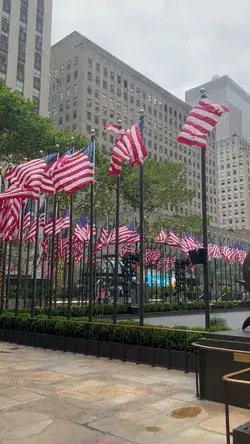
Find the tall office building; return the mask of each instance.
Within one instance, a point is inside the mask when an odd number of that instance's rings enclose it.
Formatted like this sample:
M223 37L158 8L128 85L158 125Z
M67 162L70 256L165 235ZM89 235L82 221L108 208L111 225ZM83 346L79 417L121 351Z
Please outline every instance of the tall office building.
M231 138L222 140L218 142L218 172L219 224L221 228L237 230L242 229L250 230L250 143L246 141L237 135Z
M73 32L52 47L51 60L50 109L51 117L56 128L81 131L89 135L92 127L94 129L100 146L109 151L114 140L112 135L105 133L104 128L107 121L116 122L121 117L123 127L130 127L139 117L139 111L142 107L145 111L145 137L146 145L149 151L149 156L161 162L167 160L184 163L187 168L188 184L196 189L196 195L191 205L178 209L182 214L201 213L201 154L199 149L177 144L176 137L182 127L191 107L118 59L77 32ZM207 171L208 213L212 220L213 224L217 225L217 159L215 153L215 136L213 132L208 142ZM176 209L171 205L168 212L172 212Z
M52 0L0 0L1 24L0 53L0 78L9 86L14 90L18 90L25 98L29 98L35 101L37 106L37 111L46 116L48 115L49 82L50 64L51 31L52 13Z
M186 90L185 99L188 104L192 106L200 99L200 88L205 87L209 99L218 103L227 106L231 112L223 114L216 128L217 134L217 140L226 139L232 137L235 133L250 143L250 127L249 123L250 119L250 95L227 75L220 77L215 75L212 80L187 91Z

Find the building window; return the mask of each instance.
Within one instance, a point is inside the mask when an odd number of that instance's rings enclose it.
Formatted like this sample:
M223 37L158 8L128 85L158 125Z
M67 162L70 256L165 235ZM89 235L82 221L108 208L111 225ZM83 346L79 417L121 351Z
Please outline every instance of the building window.
M70 119L69 116L69 114L66 114L66 123L68 123Z
M77 66L79 61L79 57L77 55L74 59L74 66Z
M67 101L66 104L66 109L70 109L70 101Z
M78 70L74 71L74 79L77 79L78 77Z
M117 89L117 96L120 97L121 97L121 89Z
M55 116L57 112L57 108L55 105L52 110L52 116Z
M78 100L76 96L73 100L73 106L76 106L78 102Z
M114 93L114 85L112 84L110 84L110 92L113 93Z
M120 84L121 84L121 76L119 75L117 75L117 83Z
M107 68L105 67L103 67L103 76L106 77L107 77Z
M73 119L76 119L77 117L77 110L74 110L73 113Z
M64 92L62 92L64 91L60 92L59 97L60 100L63 100L64 96Z
M98 124L99 124L99 116L96 115L95 118L95 123Z
M95 82L96 80L96 85L100 85L100 77L98 76L96 76Z
M64 65L61 65L60 69L60 73L63 74L64 74Z
M96 61L96 71L100 73L100 63L97 63Z
M107 81L103 80L103 88L106 89L107 89Z
M92 88L89 84L87 87L87 90L88 94L92 94Z
M73 124L73 128L72 126L73 131L76 131L77 129L77 124Z
M67 77L67 83L70 83L71 79L71 74L68 74Z
M110 79L113 80L114 80L114 72L111 71L110 74Z
M71 87L67 88L67 96L70 96L71 92L71 88L69 88Z
M18 80L16 82L16 87L17 91L20 91L18 92L23 93L24 89L24 83L22 81Z
M124 88L127 88L128 87L128 83L126 79L124 79Z
M87 120L91 120L91 112L87 111Z
M92 106L92 100L89 98L87 98L87 107L91 108Z
M91 69L92 69L92 59L90 58L88 58L88 68Z
M88 72L88 80L91 81L92 81L92 74L89 70Z
M63 112L63 104L60 104L59 107L59 112Z
M61 126L63 122L63 118L61 116L58 121L59 125L60 126Z
M78 91L78 84L75 84L74 87L74 93L77 93Z
M64 85L64 80L63 76L60 80L60 87L63 87Z
M95 90L95 98L99 99L100 98L100 94L99 90Z
M71 63L72 65L71 61L68 61L67 64L67 69L71 69Z

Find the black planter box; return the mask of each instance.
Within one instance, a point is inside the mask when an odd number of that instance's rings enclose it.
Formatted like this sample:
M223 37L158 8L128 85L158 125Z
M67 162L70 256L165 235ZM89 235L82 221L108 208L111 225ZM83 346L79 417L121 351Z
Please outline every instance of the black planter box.
M23 345L27 346L27 332L25 331L20 331L19 334L19 345Z
M67 352L71 352L75 353L75 338L69 337L65 337L65 351Z
M170 368L170 353L172 352L167 349L155 348L154 349L154 365L157 366L166 368Z
M57 350L64 351L65 349L65 338L62 336L54 336L54 349Z
M53 350L59 350L67 352L79 353L94 356L133 362L164 367L164 368L175 369L192 372L196 369L195 353L155 348L138 345L105 341L101 341L94 339L87 339L83 338L58 336L50 334L2 329L0 332L0 337L2 341Z
M81 354L86 354L86 340L81 338L76 338L75 341L75 352Z
M112 343L104 341L97 341L97 356L99 357L112 358Z
M42 348L46 348L46 335L41 333L37 333L37 347Z
M34 332L28 332L27 335L27 345L30 346L37 347L37 334Z
M239 330L225 332L208 334L205 338L199 340L199 344L203 347L196 346L199 353L199 375L200 395L201 399L205 399L216 402L225 403L226 399L226 392L225 383L222 376L245 369L250 368L249 355L243 355L236 352L239 351L250 351L250 332L243 332ZM245 408L249 408L249 392L244 385L227 383L228 391L228 400L230 405ZM236 379L242 379L250 381L250 372L237 376ZM245 360L249 362L241 362Z
M139 357L138 350L136 345L124 344L124 361L137 362L139 362Z

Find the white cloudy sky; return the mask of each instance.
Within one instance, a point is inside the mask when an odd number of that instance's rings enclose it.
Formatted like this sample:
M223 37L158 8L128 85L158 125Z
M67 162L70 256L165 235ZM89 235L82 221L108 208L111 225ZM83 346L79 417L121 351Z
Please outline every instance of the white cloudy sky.
M74 30L78 31L174 94L183 99L185 90L211 79L214 74L228 74L250 93L250 0L132 0L54 0L53 15L52 44Z

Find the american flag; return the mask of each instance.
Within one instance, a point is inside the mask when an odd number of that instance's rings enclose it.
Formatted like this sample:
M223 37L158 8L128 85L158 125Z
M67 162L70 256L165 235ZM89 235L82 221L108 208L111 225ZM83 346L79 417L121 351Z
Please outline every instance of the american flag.
M143 138L144 118L141 118L139 122L123 133L116 142L112 151L110 167L109 174L115 176L120 176L122 169L122 163L128 161L132 167L136 164L142 165L143 161L147 156L147 150L145 146Z
M99 239L95 247L94 251L96 252L100 251L103 247L107 245L108 233L108 222L107 219L104 225L101 229L101 231Z
M108 123L106 124L104 129L107 131L114 132L112 133L119 134L124 134L125 130L121 129L117 124Z
M45 178L49 165L56 161L58 156L57 154L50 154L41 159L37 159L26 162L15 167L5 174L5 179L7 180L13 185L22 189L27 190L35 190L41 192Z
M170 246L176 247L180 245L180 239L174 234L176 233L170 232L167 240L167 244Z
M37 220L37 218L35 218L35 219L31 225L29 231L28 235L26 236L25 241L27 243L34 243L36 239ZM40 208L38 216L39 219L38 224L39 229L40 227L44 227L45 223L45 201Z
M57 218L55 222L55 235L59 234L60 232L64 230L69 229L70 225L70 210L66 210L63 215L63 216ZM50 214L48 222L44 225L44 234L49 237L52 236L53 232L54 216L53 214Z
M55 187L56 192L64 191L68 194L71 194L77 191L94 183L94 168L95 146L95 142L91 141L87 147L83 150L75 153L70 156L64 156L62 161L57 168L50 170L53 180Z
M88 240L88 227L87 229L88 224L85 213L83 213L76 225L74 231L74 237L75 241L84 242Z
M189 114L185 123L178 137L177 138L177 142L182 143L189 146L194 146L206 149L207 135L211 130L213 130L218 122L220 116L224 113L229 111L226 107L215 103L210 102L205 98L200 100L198 105L193 108Z
M164 244L166 243L167 237L166 232L163 230L161 230L161 231L157 237L155 239L155 243Z
M0 237L4 242L8 242L18 235L20 223L20 215L22 212L22 203L21 199L10 199L6 201L0 202Z
M139 233L140 233L140 229L139 226L136 230L132 231L129 237L126 242L127 246L128 247L132 246L134 244L139 242L140 238Z
M25 207L24 214L23 227L23 231L25 231L30 228L31 222L31 201L29 198L28 200Z
M133 234L135 230L134 225L134 220L132 220L132 221L125 225L120 226L119 229L119 242L117 243L121 244L127 241L131 235L132 234ZM110 244L115 244L116 240L116 232L115 223L114 226L108 238L107 242L108 246Z
M7 191L1 194L0 195L0 202L5 200L14 199L20 199L24 200L27 199L31 199L38 200L40 195L40 190L37 188L27 190L17 186L13 185L11 185Z

